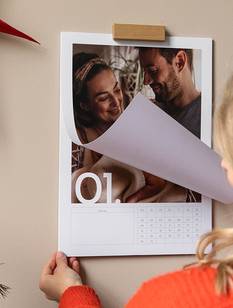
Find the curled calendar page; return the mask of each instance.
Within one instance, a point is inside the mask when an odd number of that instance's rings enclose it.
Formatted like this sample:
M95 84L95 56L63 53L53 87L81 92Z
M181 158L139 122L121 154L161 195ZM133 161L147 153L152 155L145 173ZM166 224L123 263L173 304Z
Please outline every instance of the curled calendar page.
M112 255L163 254L194 253L197 239L203 233L211 229L211 198L227 203L233 202L233 193L228 185L223 171L220 166L220 158L210 147L211 139L211 39L169 38L165 43L157 44L134 42L117 43L113 41L109 35L81 33L63 33L61 48L61 107L60 130L60 175L59 198L59 247L69 255Z
M220 164L221 160L217 154L181 125L141 94L137 94L125 111L107 131L97 139L87 144L83 145L75 132L75 127L69 125L72 121L73 114L65 120L69 134L73 142L118 161L147 172L200 193L208 197L225 203L229 203L233 202L233 191L227 181L223 170Z

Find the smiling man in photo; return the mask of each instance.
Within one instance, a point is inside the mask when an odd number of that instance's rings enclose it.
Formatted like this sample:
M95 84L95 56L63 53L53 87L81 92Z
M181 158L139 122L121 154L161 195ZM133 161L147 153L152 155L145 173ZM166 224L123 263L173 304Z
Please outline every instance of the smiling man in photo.
M141 66L144 72L144 84L150 86L155 95L156 104L162 109L176 120L182 125L199 138L200 138L201 120L201 94L196 88L192 77L193 61L193 56L192 49L159 48L153 48L141 47L139 50L139 55Z

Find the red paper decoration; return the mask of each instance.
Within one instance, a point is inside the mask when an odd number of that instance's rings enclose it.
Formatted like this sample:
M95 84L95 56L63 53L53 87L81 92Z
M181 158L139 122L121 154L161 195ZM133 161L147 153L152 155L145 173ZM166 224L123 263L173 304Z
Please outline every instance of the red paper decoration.
M12 35L23 38L24 39L26 39L33 42L40 44L40 43L31 37L24 33L14 28L2 20L0 18L0 32Z

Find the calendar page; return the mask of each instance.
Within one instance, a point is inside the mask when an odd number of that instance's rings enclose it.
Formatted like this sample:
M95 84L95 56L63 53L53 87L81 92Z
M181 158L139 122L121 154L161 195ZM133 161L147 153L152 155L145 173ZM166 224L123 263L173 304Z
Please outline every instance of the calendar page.
M195 252L196 244L200 235L210 230L212 226L211 198L227 202L232 201L233 196L220 165L220 158L211 148L211 62L211 39L169 37L166 42L158 44L153 43L131 42L120 43L113 41L110 35L83 33L61 33L61 106L60 129L60 170L59 193L59 248L68 255L83 256L174 254L191 254Z

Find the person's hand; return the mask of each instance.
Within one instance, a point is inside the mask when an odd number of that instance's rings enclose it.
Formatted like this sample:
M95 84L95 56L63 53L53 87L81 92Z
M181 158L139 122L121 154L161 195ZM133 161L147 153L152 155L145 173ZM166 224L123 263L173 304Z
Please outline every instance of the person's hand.
M40 289L44 292L46 297L51 300L59 301L61 297L64 292L68 287L78 285L82 285L82 281L80 275L80 266L79 262L76 257L67 258L65 254L61 252L58 252L53 254L53 255L49 261L45 266L42 271L39 285Z
M145 172L142 173L144 173L145 181L146 182L145 186L140 189L136 192L127 198L126 201L128 203L135 203L140 201L141 200L151 197L157 193L159 193L164 187L166 183L166 181L158 177Z

